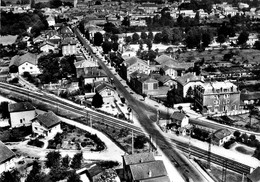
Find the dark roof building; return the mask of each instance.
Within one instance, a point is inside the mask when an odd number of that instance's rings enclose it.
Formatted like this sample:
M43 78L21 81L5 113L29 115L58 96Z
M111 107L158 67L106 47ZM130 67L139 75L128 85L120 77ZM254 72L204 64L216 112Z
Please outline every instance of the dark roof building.
M0 165L15 157L15 153L6 146L5 145L5 144L0 141Z
M18 103L13 103L8 105L8 109L10 113L15 112L19 112L26 111L35 110L34 106L30 103L28 102L22 102Z
M61 120L51 111L48 112L43 114L40 114L35 117L37 118L35 118L31 121L35 121L36 120L41 124L48 129L61 123Z
M125 162L125 166L126 165L136 164L142 162L147 162L154 161L155 159L153 154L151 153L137 153L136 154L128 155L124 155L123 157L123 161Z
M260 182L260 167L257 167L252 173L247 176L247 177L249 181L250 182Z

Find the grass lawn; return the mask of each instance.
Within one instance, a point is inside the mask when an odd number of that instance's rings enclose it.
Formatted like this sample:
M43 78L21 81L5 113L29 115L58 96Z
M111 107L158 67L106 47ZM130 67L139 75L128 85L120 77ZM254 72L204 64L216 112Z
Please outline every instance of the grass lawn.
M216 181L222 181L222 179L227 179L224 181L229 182L235 182L242 181L243 176L242 175L232 171L228 170L226 170L226 175L224 175L225 173L223 171L223 166L219 166L211 163L211 170L208 172L218 180ZM203 167L204 165L205 169L207 165L207 161L199 159L199 161ZM244 179L245 181L245 178Z

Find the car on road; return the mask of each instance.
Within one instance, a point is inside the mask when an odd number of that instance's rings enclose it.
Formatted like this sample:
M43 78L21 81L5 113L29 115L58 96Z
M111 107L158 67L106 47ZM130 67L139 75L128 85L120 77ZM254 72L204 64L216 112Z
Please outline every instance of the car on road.
M128 92L131 94L133 94L133 92Z

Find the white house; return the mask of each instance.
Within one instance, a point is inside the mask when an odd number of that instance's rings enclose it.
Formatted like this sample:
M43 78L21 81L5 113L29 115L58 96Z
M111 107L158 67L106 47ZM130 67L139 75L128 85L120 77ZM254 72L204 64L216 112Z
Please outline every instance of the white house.
M10 119L11 127L14 127L27 126L31 125L31 121L34 117L35 119L36 113L35 108L28 102L22 102L18 103L12 103L8 105L8 109L10 113Z
M180 126L180 127L184 127L188 125L189 123L189 119L187 115L181 112L175 112L171 115L171 119L172 123L174 123Z
M32 118L32 129L33 133L35 133L39 135L42 135L49 138L54 137L59 131L60 133L62 132L61 127L60 125L61 121L52 111L49 111L49 112L42 114L37 115L33 120Z
M47 52L48 53L52 51L54 52L55 50L55 48L57 48L54 44L48 41L46 41L42 43L39 47L42 52Z
M55 20L53 16L49 16L46 20L47 20L49 26L54 26L55 24Z
M12 168L15 167L15 161L14 163L15 153L6 146L5 145L5 144L0 141L0 174L5 171L7 171Z
M211 135L211 143L216 145L221 146L226 142L230 140L232 136L232 133L227 129L220 129L216 131Z
M24 72L28 72L33 75L37 75L41 73L38 67L37 62L38 64L38 57L39 59L40 55L38 55L30 53L27 53L21 56L17 56L19 55L13 57L10 62L9 66L9 70L13 69L17 69L17 71L21 76Z
M110 103L114 101L114 97L115 91L112 85L111 85L107 83L104 82L100 84L94 89L102 96L104 104L105 103Z

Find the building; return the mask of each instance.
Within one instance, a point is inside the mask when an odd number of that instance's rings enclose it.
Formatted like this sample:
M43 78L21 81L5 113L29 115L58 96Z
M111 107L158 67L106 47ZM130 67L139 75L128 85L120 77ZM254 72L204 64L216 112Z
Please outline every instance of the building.
M137 8L142 10L147 14L152 14L158 11L158 7L157 4L151 3L145 3L141 5Z
M204 81L204 77L200 76L197 76L193 73L188 73L182 76L177 78L176 81L177 83L176 94L182 97L182 98L193 97L193 91L195 86L199 85L203 85Z
M39 49L43 52L48 52L46 53L55 52L55 48L56 50L57 46L54 46L56 45L48 41L44 41L43 43L39 45Z
M49 16L46 20L47 20L49 27L52 26L56 25L55 24L55 18L53 16Z
M176 124L181 127L184 127L188 125L189 124L189 120L188 116L184 113L180 112L174 112L171 116L171 122Z
M149 92L156 91L154 90L159 90L159 82L156 80L150 77L150 76L143 73L139 73L138 70L130 75L130 83L131 85L135 90L138 94L145 94L149 95Z
M66 37L61 43L62 55L64 56L73 55L77 53L77 49L76 46L77 42L73 39L69 37Z
M115 91L113 87L113 86L108 83L104 82L100 83L100 84L96 86L95 90L102 96L104 104L105 103L110 103L114 102L114 99Z
M8 110L10 113L10 121L11 127L14 127L27 126L31 125L31 120L36 117L36 112L34 106L32 105L28 102L22 102L18 103L12 103L8 105Z
M93 68L97 68L98 66L97 61L93 59L95 58L90 57L87 59L84 58L84 56L76 56L76 62L74 64L76 69L77 77L78 79L81 76L85 75L87 72Z
M52 111L49 111L49 112L42 114L37 115L33 120L32 118L32 129L33 133L35 133L39 135L42 135L49 138L52 137L54 137L59 131L60 133L62 132L61 127L60 125L61 121Z
M148 64L144 61L134 56L135 57L132 57L124 61L123 63L126 68L126 69L121 68L126 72L127 78L127 80L130 81L130 76L133 72L137 71L141 73L149 74L150 73L150 69L149 64Z
M239 110L240 102L240 92L237 87L237 86L232 83L228 81L223 81L225 82L210 82L204 83L201 85L197 85L194 90L195 106L197 108L202 111L203 114L207 114L226 113L232 111Z
M248 182L260 182L260 174L259 176L260 172L260 167L257 167L252 173L247 176Z
M0 141L0 174L5 171L7 171L11 168L15 167L15 161L14 163L15 153L6 146L5 145L5 144L1 142L3 141Z
M84 84L86 85L87 84L92 84L96 82L108 82L108 77L104 70L96 68L95 66L94 68L92 68L85 70L85 74L83 75L82 76L84 80Z
M231 138L233 134L227 129L220 129L216 131L211 135L211 143L215 145L222 146L223 146L224 143L229 141Z
M17 56L12 57L12 58L9 65L9 72L12 73L17 73L20 75L21 75L25 72L28 72L33 75L37 75L41 73L39 69L37 63L38 65L38 58L42 55L38 55L31 53L27 53L21 56L15 55Z
M170 182L168 175L167 177L167 172L165 167L163 163L163 161L159 161L155 160L153 154L151 153L136 153L138 154L124 155L123 158L123 174L124 178L123 180L130 182L158 182L156 181L165 182Z

